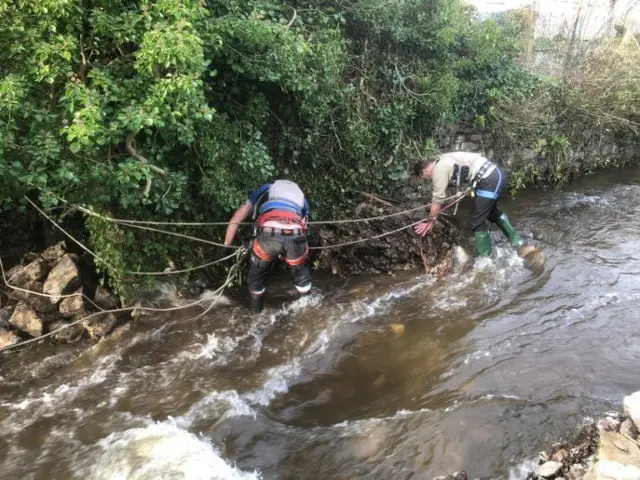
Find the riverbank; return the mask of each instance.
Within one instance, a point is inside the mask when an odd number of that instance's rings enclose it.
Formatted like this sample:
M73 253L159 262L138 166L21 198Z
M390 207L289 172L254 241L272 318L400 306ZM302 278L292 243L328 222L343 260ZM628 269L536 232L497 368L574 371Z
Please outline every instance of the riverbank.
M640 391L624 398L622 412L609 412L599 420L584 426L572 441L554 443L551 448L540 453L538 466L526 476L526 480L562 479L571 480L636 480L640 478Z
M522 480L640 480L640 391L623 398L623 408L619 411L606 412L600 419L592 421L581 427L579 431L572 439L555 442L549 448L539 453L536 467L523 473ZM467 472L461 471L445 476L438 476L433 480L468 480Z

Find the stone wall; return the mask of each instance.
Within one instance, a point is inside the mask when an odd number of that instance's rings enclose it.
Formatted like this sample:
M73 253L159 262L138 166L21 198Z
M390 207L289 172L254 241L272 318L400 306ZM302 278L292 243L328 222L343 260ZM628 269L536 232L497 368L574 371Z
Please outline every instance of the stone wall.
M437 136L437 145L441 152L456 151L462 151L477 152L490 159L494 157L494 139L492 133L486 130L482 130L469 126L455 124L442 129Z
M82 258L77 255L66 251L65 244L61 242L40 253L30 253L24 257L22 263L5 272L7 285L0 287L0 350L6 347L30 338L37 338L49 332L60 329L61 331L51 336L52 341L59 343L73 342L85 337L96 339L107 335L122 321L127 320L110 311L83 321L91 312L114 310L120 308L120 300L110 292L98 285L87 270L82 265Z

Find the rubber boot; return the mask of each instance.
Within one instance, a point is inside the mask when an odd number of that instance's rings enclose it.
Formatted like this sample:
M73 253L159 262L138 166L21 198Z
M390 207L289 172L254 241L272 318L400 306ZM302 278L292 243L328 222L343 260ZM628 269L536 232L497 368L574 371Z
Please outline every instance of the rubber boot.
M255 313L261 313L264 307L264 296L262 295L257 295L251 294L251 305L252 311Z
M476 251L478 257L490 255L492 249L492 245L490 233L486 231L477 231L474 232L476 247Z
M504 212L498 219L496 223L505 236L509 239L513 247L520 248L524 243L520 236L513 227L510 223L507 216Z

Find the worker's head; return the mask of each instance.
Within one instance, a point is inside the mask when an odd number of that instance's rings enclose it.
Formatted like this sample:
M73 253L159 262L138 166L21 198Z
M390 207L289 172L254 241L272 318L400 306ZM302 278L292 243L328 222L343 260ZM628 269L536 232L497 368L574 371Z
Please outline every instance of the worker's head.
M432 174L433 167L435 162L433 160L426 158L428 159L422 159L414 164L414 175L419 178L424 179L422 178L427 178L427 179L431 178Z
M286 181L293 181L291 176L289 173L282 171L276 176L275 180Z

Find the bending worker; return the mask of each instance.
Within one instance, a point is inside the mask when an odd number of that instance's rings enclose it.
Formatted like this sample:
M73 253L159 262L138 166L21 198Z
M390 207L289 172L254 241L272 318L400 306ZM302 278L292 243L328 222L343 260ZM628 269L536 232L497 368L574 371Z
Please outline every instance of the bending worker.
M306 224L308 220L308 206L305 196L296 183L285 179L279 179L270 184L265 184L250 192L248 200L233 215L227 228L224 242L227 247L231 245L240 223L252 214L256 224L254 228L254 237L251 248L249 272L247 280L253 311L257 313L263 310L264 304L263 296L266 290L266 280L272 263L279 257L290 266L296 289L303 296L311 291L311 281L310 270L305 264L308 254L308 247L306 233Z
M472 188L473 206L470 215L470 227L474 233L477 255L482 256L489 255L492 249L491 238L488 227L487 220L497 225L515 248L523 247L523 241L510 223L506 214L499 209L498 204L499 199L506 182L506 178L498 166L479 154L468 152L452 152L438 155L429 160L423 160L415 164L415 175L421 178L431 178L433 185L432 202L428 221L415 225L415 230L418 235L424 236L432 229L441 209L441 204L446 197L446 191L448 187L470 186Z

